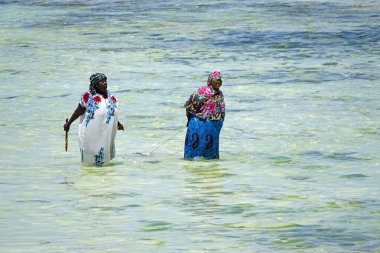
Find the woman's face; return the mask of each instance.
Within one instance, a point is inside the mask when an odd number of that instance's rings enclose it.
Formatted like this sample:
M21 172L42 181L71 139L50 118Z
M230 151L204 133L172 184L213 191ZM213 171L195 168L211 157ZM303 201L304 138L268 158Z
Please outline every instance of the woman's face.
M97 92L101 94L105 94L107 90L107 80L105 79L100 81L99 81L95 88L96 88Z
M219 89L222 85L222 81L219 79L220 80L212 79L211 81L211 85L214 90L219 90Z

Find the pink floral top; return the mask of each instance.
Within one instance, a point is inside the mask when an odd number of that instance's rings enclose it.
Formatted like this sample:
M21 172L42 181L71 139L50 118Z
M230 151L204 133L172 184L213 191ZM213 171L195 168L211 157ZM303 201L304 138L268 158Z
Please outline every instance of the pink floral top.
M192 94L188 99L184 105L187 113L199 118L209 120L224 120L225 116L225 106L223 92L220 90L216 91L210 86L204 86Z

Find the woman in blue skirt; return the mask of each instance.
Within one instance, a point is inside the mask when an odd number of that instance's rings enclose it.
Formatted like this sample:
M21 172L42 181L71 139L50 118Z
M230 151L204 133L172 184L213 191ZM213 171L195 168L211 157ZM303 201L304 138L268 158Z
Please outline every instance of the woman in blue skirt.
M222 76L220 72L214 71L209 76L207 83L207 85L199 89L191 95L185 104L187 119L188 117L185 145L184 157L188 159L196 158L217 159L219 158L219 134L223 125L225 114L225 106L223 92L219 89L222 84Z

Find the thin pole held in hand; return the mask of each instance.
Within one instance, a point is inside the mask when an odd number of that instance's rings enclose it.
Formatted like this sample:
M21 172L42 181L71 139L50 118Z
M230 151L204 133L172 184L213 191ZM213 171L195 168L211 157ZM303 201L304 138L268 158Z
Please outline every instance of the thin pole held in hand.
M68 145L68 131L66 131L65 136L65 150L67 153ZM68 122L68 118L66 118L66 125Z

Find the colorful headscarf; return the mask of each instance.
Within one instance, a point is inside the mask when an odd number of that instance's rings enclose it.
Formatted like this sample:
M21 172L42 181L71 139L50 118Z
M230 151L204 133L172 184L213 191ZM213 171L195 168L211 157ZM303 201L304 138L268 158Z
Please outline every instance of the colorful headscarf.
M221 80L222 75L219 71L215 71L210 74L207 82L207 86L202 87L195 92L189 97L184 106L188 115L189 114L202 119L213 120L224 120L225 114L225 106L223 92L220 90L214 90L211 85L211 79Z
M211 85L211 81L214 80L220 80L222 83L222 74L218 71L213 71L215 72L210 73L207 81L207 85L209 86Z
M92 94L95 94L96 92L95 88L96 84L97 84L101 81L103 80L107 80L107 78L105 74L101 73L95 73L90 76L90 82L89 89Z

